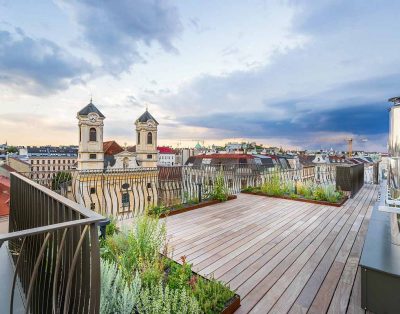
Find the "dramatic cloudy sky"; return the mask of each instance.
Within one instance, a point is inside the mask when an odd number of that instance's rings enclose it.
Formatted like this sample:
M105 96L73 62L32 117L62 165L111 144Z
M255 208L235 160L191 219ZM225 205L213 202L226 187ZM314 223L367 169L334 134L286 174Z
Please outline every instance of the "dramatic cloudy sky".
M354 137L356 149L386 150L388 98L400 94L400 25L398 17L400 1L381 0L295 1L175 1L131 0L108 1L91 0L0 0L0 141L18 145L29 144L77 144L76 112L88 103L92 93L94 102L105 115L105 139L115 139L121 143L134 144L134 120L145 110L146 104L159 123L159 139L162 144L188 146L204 140L206 144L237 140L252 140L269 145L309 148L345 147L344 138Z

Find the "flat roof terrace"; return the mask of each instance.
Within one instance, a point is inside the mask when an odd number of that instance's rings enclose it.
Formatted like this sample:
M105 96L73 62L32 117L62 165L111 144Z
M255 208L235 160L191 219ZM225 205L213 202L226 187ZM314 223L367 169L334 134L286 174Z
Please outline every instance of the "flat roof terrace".
M349 200L340 208L252 195L241 194L234 200L173 216L167 218L167 228L174 259L179 261L181 256L186 256L188 262L193 264L193 270L203 275L213 274L215 278L225 282L241 296L241 306L236 313L362 313L360 271L358 265L371 212L378 195L379 187L374 185L365 185L355 197Z

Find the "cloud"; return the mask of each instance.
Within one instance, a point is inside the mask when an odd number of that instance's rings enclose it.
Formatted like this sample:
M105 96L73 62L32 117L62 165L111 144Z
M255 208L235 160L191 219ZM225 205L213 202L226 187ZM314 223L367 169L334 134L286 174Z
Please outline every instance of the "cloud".
M386 99L398 93L398 82L400 78L400 42L395 14L400 10L400 3L389 2L385 5L380 5L375 1L356 1L350 5L348 1L327 1L315 3L309 1L291 2L297 13L293 15L291 32L309 39L304 45L276 52L263 66L248 70L236 71L226 75L204 75L185 84L173 95L153 97L152 102L162 103L165 108L173 108L176 119L185 125L202 126L221 129L220 137L237 136L259 138L279 137L308 146L313 145L313 134L331 132L331 133L376 136L376 140L384 139L387 129L387 106ZM385 146L385 141L381 141L381 147Z
M83 59L75 57L64 50L53 42L42 38L36 39L28 36L20 29L15 29L14 32L0 30L0 68L1 74L0 79L0 83L13 86L31 93L37 94L48 93L66 89L71 84L78 84L82 83L82 77L88 74L92 71L91 65Z
M182 26L177 8L166 1L150 0L132 0L110 1L84 0L76 1L63 1L64 4L73 11L76 20L83 32L83 37L95 51L102 61L104 70L116 76L124 72L129 72L131 65L137 63L144 62L144 58L140 51L140 45L150 46L154 43L158 43L166 52L178 52L171 41L182 31Z

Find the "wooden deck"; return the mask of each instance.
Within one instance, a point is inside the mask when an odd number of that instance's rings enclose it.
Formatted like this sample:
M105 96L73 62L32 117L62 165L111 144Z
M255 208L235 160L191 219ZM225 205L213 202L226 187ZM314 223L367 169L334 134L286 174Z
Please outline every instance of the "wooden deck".
M372 207L377 198L378 186L366 185L354 198L347 201L344 206L338 208L250 195L241 195L235 200L203 208L167 218L167 228L175 260L185 255L195 271L205 275L214 274L214 277L228 283L241 297L241 306L236 313L363 313L360 304L360 277L358 264Z

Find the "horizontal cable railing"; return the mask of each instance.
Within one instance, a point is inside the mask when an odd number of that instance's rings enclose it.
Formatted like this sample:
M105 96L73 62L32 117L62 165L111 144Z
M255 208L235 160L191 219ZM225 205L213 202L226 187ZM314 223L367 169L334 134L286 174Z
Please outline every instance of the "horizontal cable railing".
M21 289L27 313L98 313L100 297L100 264L98 230L96 224L105 218L100 215L87 209L80 205L17 173L11 173L9 233L0 235L0 245L8 240L8 246L15 268L13 283L10 289L10 308L12 313L14 301L19 286Z

